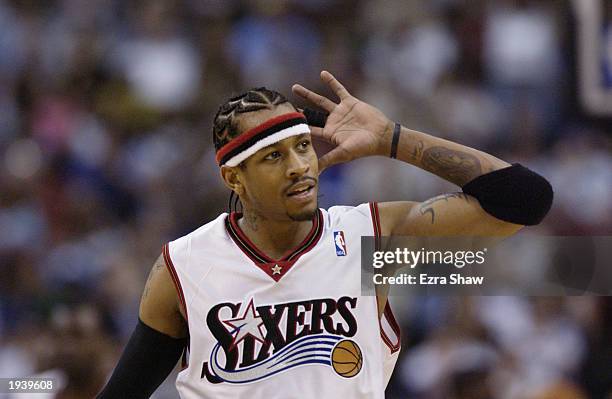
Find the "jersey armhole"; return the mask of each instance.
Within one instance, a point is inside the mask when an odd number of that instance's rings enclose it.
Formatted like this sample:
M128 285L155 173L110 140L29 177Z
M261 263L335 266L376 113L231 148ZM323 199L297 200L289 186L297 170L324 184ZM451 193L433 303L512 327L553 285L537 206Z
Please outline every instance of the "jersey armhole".
M188 323L188 316L186 303L183 290L175 267L172 261L170 254L169 243L166 243L163 247L162 251L166 267L170 274L179 298L180 304L184 311L186 320Z
M177 293L179 298L180 304L184 311L187 324L188 324L188 313L184 295L183 291L178 274L174 265L171 258L170 254L169 243L166 243L162 249L162 253L164 258L164 262L170 274ZM185 348L181 357L181 370L185 370L189 364L189 351L190 341L188 338L187 344Z
M378 202L370 202L369 204L372 223L373 225L373 231L375 239L375 250L380 250L380 243L382 232L381 228L380 221L378 206Z
M381 336L386 345L388 346L392 354L396 352L400 349L401 345L401 330L396 320L391 308L389 301L387 300L383 314L380 320Z
M380 331L382 340L389 348L392 354L398 351L401 345L401 330L393 314L389 301L387 299L383 313L379 320ZM375 240L375 250L380 250L381 246L381 231L379 211L377 202L370 202L369 204ZM378 304L378 295L376 298Z

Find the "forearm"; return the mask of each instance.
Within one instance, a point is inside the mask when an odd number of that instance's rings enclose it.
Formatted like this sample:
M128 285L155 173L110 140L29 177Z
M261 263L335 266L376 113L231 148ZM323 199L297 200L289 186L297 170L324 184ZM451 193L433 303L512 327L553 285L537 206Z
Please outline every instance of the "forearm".
M532 225L540 223L548 212L552 204L553 192L549 182L543 177L519 164L512 165L491 155L469 147L423 133L402 127L397 141L396 158L417 166L461 187L464 193L476 198L483 209L489 214L500 220L517 225ZM389 155L393 150L393 133L389 142Z
M473 148L436 137L417 131L401 127L397 151L397 159L404 161L436 175L461 187L475 178L487 173L510 166L510 164L491 155ZM388 156L390 152L393 133L393 123L386 130L384 136L383 155Z
M144 324L140 319L110 379L103 390L96 399L121 399L126 398L135 399L148 399L151 395L170 373L179 359L187 340L174 338L161 333Z
M519 164L512 165L487 153L456 143L402 127L396 131L396 126L378 109L354 97L328 72L322 70L321 79L327 83L340 99L338 104L299 85L293 85L293 92L325 110L327 114L309 118L313 135L334 145L333 149L319 158L319 172L333 165L372 155L391 156L430 172L461 187L462 192L478 200L479 206L473 206L473 201L469 201L472 214L482 215L483 210L495 218L490 225L499 224L499 220L517 225L531 225L539 223L550 209L553 197L553 190L548 181L543 177ZM426 209L419 205L417 213L409 211L407 217L400 217L406 211L404 203L397 207L398 213L389 216L391 232L405 232L415 225L415 219L428 215L426 233L436 233L444 232L439 222L433 230L429 227L434 224L435 215L430 203ZM473 223L466 215L466 207L456 205L446 212L454 217L446 217L446 226ZM489 229L493 234L500 230ZM441 198L446 205L448 198ZM461 201L464 206L468 201ZM509 226L502 226L504 231Z

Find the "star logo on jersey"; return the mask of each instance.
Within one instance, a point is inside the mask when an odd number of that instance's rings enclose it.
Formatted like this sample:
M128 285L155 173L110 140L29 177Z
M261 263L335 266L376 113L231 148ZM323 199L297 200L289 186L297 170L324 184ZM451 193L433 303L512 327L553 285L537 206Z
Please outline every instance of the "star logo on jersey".
M272 272L273 275L277 274L281 274L282 268L277 263L275 266L271 268Z
M232 342L231 347L235 347L238 343L250 335L261 342L265 342L264 334L262 333L261 326L263 325L263 321L256 311L252 297L241 317L222 321L233 329L230 332L231 334L236 333Z

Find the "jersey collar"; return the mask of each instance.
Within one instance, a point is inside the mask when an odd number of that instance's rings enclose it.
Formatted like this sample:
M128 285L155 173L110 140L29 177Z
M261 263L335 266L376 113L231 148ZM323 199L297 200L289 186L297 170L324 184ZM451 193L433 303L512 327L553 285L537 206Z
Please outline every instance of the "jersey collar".
M225 220L226 229L231 238L236 244L253 262L260 269L277 282L286 274L301 256L309 251L316 245L322 234L323 230L323 215L319 208L316 214L313 218L311 229L303 241L296 247L290 250L281 258L277 260L271 258L261 251L244 233L238 224L238 220L242 215L241 213L233 212L228 215Z

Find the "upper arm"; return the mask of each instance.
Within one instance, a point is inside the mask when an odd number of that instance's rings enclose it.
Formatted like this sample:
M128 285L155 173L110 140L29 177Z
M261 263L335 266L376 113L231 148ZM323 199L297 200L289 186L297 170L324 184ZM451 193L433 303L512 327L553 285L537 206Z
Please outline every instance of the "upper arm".
M383 235L441 236L493 236L502 237L516 233L523 226L503 221L492 216L482 209L477 199L464 193L458 192L440 195L423 202L389 202L379 204L379 209L383 233Z
M504 237L515 233L524 226L510 223L498 219L485 212L476 199L464 193L459 192L444 194L420 203L411 201L386 202L378 204L381 227L381 235L386 236L398 235L413 236L461 236ZM377 285L378 309L380 318L386 304L389 287L385 285Z
M165 263L163 256L159 256L152 268L146 283L142 296L140 304L139 315L141 320L150 327L160 332L175 338L181 338L187 336L187 327L174 284Z

